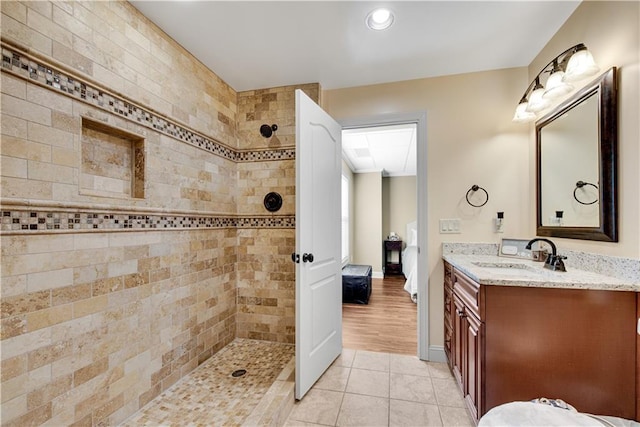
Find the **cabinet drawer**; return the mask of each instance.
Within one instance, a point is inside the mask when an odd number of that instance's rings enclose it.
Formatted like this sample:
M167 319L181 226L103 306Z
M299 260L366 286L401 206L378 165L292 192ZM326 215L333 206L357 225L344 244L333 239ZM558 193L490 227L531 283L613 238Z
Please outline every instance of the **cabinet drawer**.
M453 290L455 294L459 296L464 303L472 310L476 317L481 318L479 309L481 301L480 285L468 278L464 275L454 270L454 283Z

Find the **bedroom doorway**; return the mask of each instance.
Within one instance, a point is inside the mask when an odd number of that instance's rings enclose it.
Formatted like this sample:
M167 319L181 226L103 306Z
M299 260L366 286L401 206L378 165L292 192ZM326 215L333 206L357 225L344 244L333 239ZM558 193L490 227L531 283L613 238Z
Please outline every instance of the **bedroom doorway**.
M343 330L345 345L350 341L365 347L370 339L373 351L384 351L385 346L403 353L415 354L422 359L428 360L428 296L426 278L426 163L426 113L382 116L341 122L343 129L343 175L347 175L352 205L348 216L354 221L350 228L349 253L348 263L371 265L373 270L373 289L370 304L345 304L343 311ZM401 275L384 274L383 242L391 237L402 240L402 271L410 283ZM402 338L398 333L399 329L412 336ZM397 264L400 260L397 253L391 261ZM417 305L410 297L417 294ZM413 350L406 345L413 341Z

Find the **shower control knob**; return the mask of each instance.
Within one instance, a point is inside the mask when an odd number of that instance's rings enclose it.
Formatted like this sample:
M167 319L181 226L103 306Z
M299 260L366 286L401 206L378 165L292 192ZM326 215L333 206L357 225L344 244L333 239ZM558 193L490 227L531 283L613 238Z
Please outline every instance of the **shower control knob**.
M307 262L311 263L314 261L314 257L313 254L309 253L310 254L305 253L302 258L303 262Z

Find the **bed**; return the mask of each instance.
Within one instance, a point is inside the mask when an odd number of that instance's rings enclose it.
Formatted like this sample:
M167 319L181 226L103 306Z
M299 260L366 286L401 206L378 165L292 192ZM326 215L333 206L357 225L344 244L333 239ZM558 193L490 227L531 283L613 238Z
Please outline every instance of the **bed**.
M417 304L417 291L418 287L417 280L418 280L417 273L417 246L418 242L417 235L417 221L414 221L407 224L406 229L406 238L407 244L402 254L403 264L403 273L406 279L404 290L408 292L413 302Z

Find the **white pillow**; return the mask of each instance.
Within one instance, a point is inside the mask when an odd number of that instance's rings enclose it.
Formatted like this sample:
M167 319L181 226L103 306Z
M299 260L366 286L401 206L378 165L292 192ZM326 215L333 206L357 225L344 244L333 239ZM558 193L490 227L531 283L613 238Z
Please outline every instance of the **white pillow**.
M415 229L411 229L410 232L410 236L408 245L411 246L417 246L417 230Z

